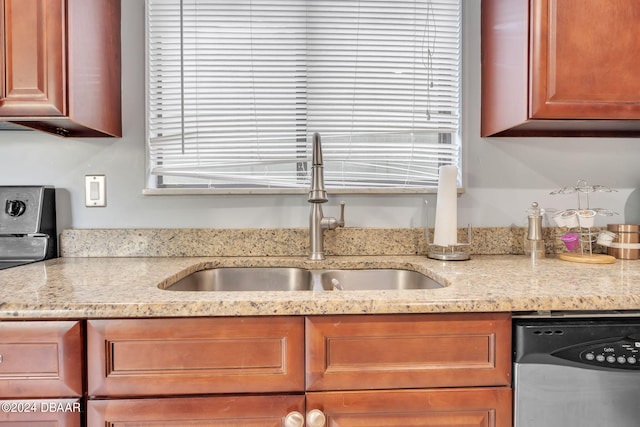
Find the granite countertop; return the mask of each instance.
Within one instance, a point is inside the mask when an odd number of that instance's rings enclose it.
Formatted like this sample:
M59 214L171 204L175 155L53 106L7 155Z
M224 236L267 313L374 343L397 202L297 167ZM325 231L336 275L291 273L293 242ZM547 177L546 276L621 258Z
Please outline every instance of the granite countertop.
M429 259L422 255L351 256L331 256L319 263L309 261L303 256L159 257L65 257L0 271L0 319L216 316L349 314L384 313L501 312L516 312L558 310L640 310L640 261L617 260L614 264L588 264L565 262L553 256L534 262L522 255L474 255L470 261L444 262ZM314 268L399 268L419 271L445 284L445 288L428 290L359 291L214 292L176 292L159 289L195 271L218 266L284 266Z

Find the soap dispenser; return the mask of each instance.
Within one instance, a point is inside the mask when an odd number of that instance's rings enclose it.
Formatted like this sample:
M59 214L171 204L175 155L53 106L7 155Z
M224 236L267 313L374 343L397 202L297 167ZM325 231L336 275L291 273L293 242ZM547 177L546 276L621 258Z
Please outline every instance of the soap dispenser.
M530 256L532 260L544 258L545 254L545 248L544 241L542 237L542 219L543 211L539 206L537 202L533 202L528 210L528 231L524 241L524 251L525 255Z

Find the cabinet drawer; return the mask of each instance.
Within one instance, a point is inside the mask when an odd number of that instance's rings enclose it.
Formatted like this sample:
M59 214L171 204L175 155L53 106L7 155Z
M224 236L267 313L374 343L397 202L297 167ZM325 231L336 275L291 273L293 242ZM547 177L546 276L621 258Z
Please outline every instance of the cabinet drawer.
M252 318L235 318L89 320L87 325L88 391L90 396L118 396L261 392L304 391L304 324L302 318L286 317Z
M83 352L81 323L74 321L9 321L0 323L0 396L17 398L30 397L67 397L82 396L82 362Z
M87 404L87 427L122 426L145 426L149 427L162 426L251 427L282 427L287 414L294 411L304 414L304 395L274 396L230 396L180 398L91 400Z
M505 386L511 383L511 322L509 314L438 315L385 315L312 317L306 318L306 357L307 371L306 382L307 390L351 390L405 388L493 386Z
M5 426L17 427L21 426L28 427L80 427L83 410L79 399L36 399L32 400L2 400L2 409L0 412L0 427Z
M353 427L369 426L384 427L444 427L448 426L483 427L510 427L512 422L511 389L506 387L499 388L412 390L392 390L364 392L316 392L307 394L307 412L318 408L325 414L328 426Z

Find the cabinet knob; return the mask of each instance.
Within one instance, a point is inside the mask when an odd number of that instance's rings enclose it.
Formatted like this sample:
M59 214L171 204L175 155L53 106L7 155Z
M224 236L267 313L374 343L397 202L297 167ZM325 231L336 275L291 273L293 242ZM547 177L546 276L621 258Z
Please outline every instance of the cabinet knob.
M26 205L24 201L18 200L7 200L5 207L5 213L12 217L18 217L24 214L26 209Z
M322 411L317 409L313 409L307 413L307 421L308 427L323 427L326 421L326 417Z
M293 411L286 415L284 422L284 427L303 427L304 425L304 417L301 413L296 411Z

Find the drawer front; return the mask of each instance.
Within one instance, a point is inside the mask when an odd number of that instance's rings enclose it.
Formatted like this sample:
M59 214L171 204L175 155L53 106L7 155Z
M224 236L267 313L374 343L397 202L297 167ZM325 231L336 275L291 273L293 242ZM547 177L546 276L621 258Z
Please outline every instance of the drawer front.
M313 392L307 394L307 411L318 409L325 414L328 426L353 427L371 426L382 427L444 427L448 426L483 427L512 427L512 389L505 387L498 388L413 390L395 390L363 392Z
M350 390L406 388L493 386L508 386L511 382L511 322L509 314L438 315L388 315L309 317L306 321L306 390Z
M17 398L28 397L67 397L82 396L83 363L82 328L80 322L74 321L24 321L20 322L9 321L0 323L0 396Z
M4 426L19 427L80 427L82 417L84 410L79 399L35 399L33 400L0 400L2 408L0 412L0 427Z
M121 396L259 392L304 391L304 322L302 318L285 317L249 318L148 319L90 320L87 325L88 391L90 396Z
M294 412L304 413L304 395L292 395L276 396L229 396L181 398L90 400L87 405L87 427L122 426L138 426L153 427L176 426L203 427L280 427L284 425L284 420L289 413Z

